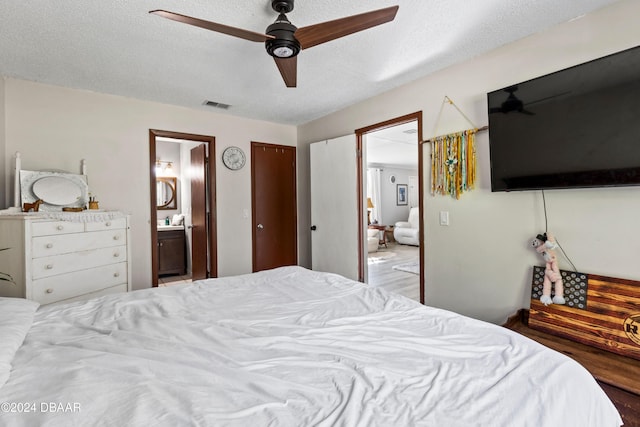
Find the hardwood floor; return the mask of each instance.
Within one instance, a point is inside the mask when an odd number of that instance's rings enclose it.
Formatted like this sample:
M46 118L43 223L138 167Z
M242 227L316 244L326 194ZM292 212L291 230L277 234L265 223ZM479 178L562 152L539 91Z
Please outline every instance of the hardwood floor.
M418 261L419 257L419 248L414 246L403 245L395 243L387 243L388 248L380 247L377 252L368 253L368 276L367 283L371 286L381 287L392 292L398 293L419 302L419 274L415 274L403 271L394 270L392 267L412 261Z
M187 283L191 283L191 276L189 275L182 276L178 275L173 276L168 276L160 277L158 281L158 287L162 287L174 285Z

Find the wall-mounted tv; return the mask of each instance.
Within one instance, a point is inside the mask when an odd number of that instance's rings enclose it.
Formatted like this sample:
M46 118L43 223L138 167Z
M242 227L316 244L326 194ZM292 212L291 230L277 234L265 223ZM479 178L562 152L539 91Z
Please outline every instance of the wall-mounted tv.
M489 136L492 191L505 191L640 185L640 46L488 93Z

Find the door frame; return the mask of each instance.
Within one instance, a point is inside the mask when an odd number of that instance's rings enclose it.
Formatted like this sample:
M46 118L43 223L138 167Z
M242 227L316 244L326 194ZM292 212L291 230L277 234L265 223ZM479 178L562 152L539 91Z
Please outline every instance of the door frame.
M363 160L363 150L364 136L369 133L380 130L414 121L417 121L418 153L418 177L419 189L418 193L419 221L419 258L420 272L419 279L420 303L425 304L424 279L424 234L423 167L423 156L422 137L423 133L422 114L422 110L355 130L356 135L357 165L357 189L358 211L358 271L359 281L364 282L364 227L363 180L363 173L364 169Z
M217 266L217 213L216 196L215 137L211 136L153 129L149 129L149 145L150 197L150 219L151 241L152 287L158 287L158 269L157 208L157 200L155 191L152 190L156 188L156 138L160 137L186 140L204 143L207 147L207 152L209 161L207 162L208 168L206 173L208 177L207 188L207 197L209 201L209 230L208 237L209 263L208 267L209 273L209 277L217 277L218 273Z
M293 173L294 177L293 184L293 207L295 250L295 254L296 264L298 261L298 242L297 211L297 150L295 146L268 143L255 141L251 141L250 151L252 156L251 161L251 195L252 205L251 209L252 217L252 271L257 272L257 265L256 261L257 255L256 246L257 234L257 227L256 220L257 216L255 198L255 188L254 184L256 163L253 157L253 151L254 147L266 147L293 151Z

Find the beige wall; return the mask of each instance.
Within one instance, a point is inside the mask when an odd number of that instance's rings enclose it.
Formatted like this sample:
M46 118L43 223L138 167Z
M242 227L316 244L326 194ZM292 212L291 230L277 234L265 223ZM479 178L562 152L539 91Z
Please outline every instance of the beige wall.
M4 93L5 83L5 78L0 78L0 168L7 164L5 146L5 97ZM3 173L0 173L0 206L4 206L4 203L9 201L10 192L8 191L10 184Z
M541 192L490 193L488 136L486 132L478 136L479 188L456 201L450 198L428 196L429 172L425 171L425 229L426 303L496 323L502 322L517 309L528 305L532 266L541 262L527 243L545 228ZM640 1L620 1L610 7L519 41L299 127L298 148L301 159L307 159L309 143L351 133L356 129L417 111L423 111L424 127L423 140L432 137L436 126L435 120L446 94L479 126L487 124L486 92L640 44L640 27L636 24L640 11ZM550 231L554 232L579 271L638 280L640 276L640 223L640 187L599 189L557 190L546 192ZM470 126L453 107L446 107L438 126L438 134L465 129ZM309 176L300 174L300 188L307 190L299 199L300 206L308 207ZM308 263L311 255L308 232L300 242L301 261ZM451 226L438 226L439 211L449 211ZM301 229L308 230L308 210L300 212ZM570 268L569 263L562 259L560 268ZM301 160L301 169L308 168L308 160ZM429 164L429 150L425 150L425 164Z
M133 284L134 289L149 287L151 282L149 189L149 129L157 129L216 136L216 150L218 222L219 275L224 276L250 272L252 267L251 252L251 219L242 217L243 209L251 212L250 163L239 171L230 171L222 165L219 154L228 145L240 146L249 156L251 140L289 145L296 145L296 127L234 117L206 111L184 108L6 78L4 84L4 102L2 106L6 114L6 130L0 134L6 139L3 153L7 158L1 176L10 177L14 152L21 151L23 169L59 169L79 173L81 159L87 159L90 190L96 195L102 208L122 210L132 214Z

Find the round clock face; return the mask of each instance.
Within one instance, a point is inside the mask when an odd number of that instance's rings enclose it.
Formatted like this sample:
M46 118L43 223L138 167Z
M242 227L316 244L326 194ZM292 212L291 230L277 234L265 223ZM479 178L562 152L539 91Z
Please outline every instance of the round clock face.
M244 153L240 148L233 146L227 148L223 151L222 158L224 165L228 168L232 170L237 170L241 169L244 165L246 161L246 157Z

